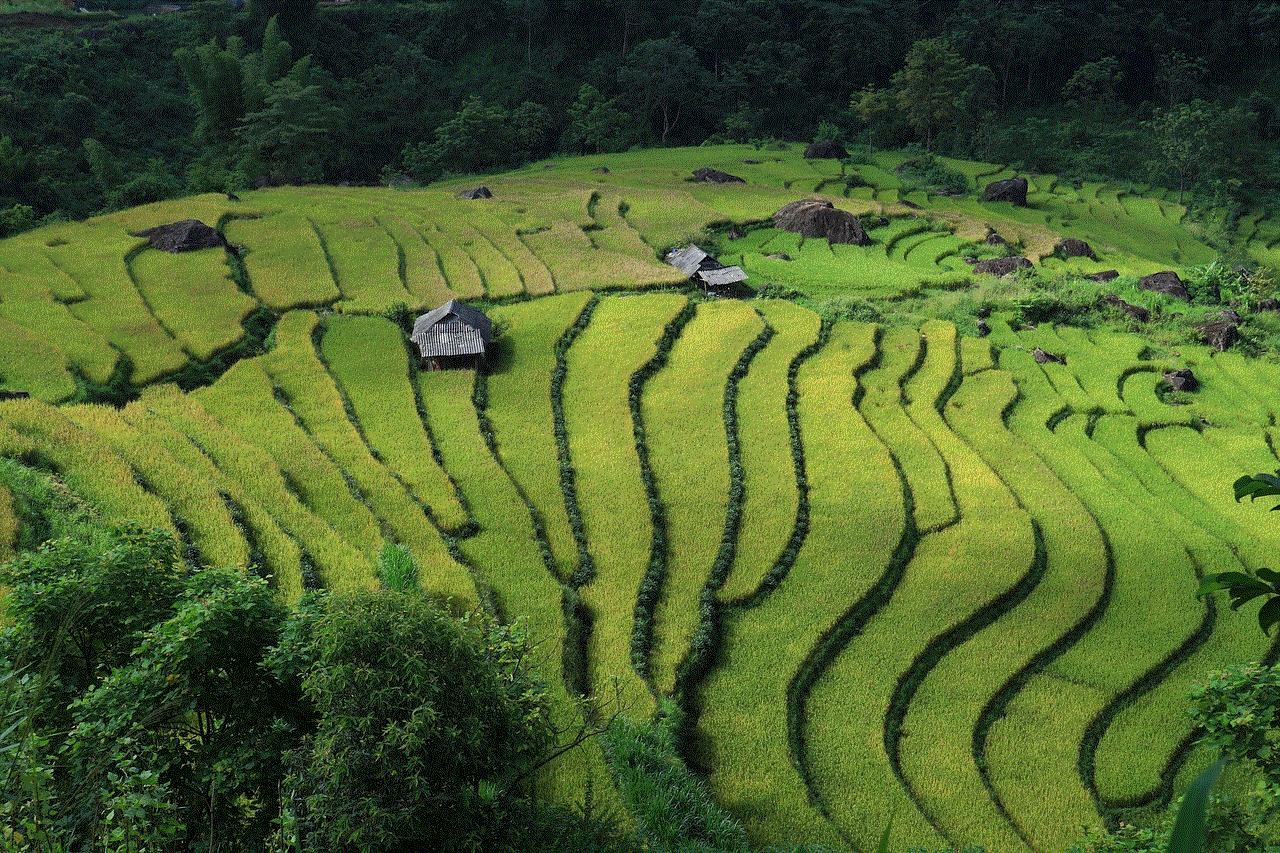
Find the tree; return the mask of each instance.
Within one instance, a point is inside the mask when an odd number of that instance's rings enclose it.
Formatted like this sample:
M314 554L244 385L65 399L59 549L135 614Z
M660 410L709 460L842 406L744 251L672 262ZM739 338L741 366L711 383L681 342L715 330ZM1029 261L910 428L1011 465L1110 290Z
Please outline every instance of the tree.
M269 650L278 644L290 612L264 580L248 578L229 570L203 570L190 575L173 615L148 630L127 664L117 667L105 680L71 707L76 724L67 737L65 756L73 776L87 783L76 787L77 811L105 821L119 808L115 801L117 788L148 792L151 811L174 819L190 838L197 838L211 851L232 843L251 850L264 845L278 812L278 791L285 755L297 746L301 730L309 726L310 712L300 700L296 684L279 678L264 665Z
M319 714L318 728L301 753L286 787L302 851L463 850L479 844L494 812L504 807L525 774L541 760L553 737L545 687L528 668L527 648L519 632L477 617L461 624L424 598L384 590L331 599L310 627L315 661L303 680L304 692Z
M969 81L967 66L947 40L934 38L919 40L913 44L907 55L904 67L893 76L893 87L895 98L910 124L925 137L926 149L931 150L934 131L957 120L960 116L959 101Z
M660 127L659 144L665 145L669 133L676 125L689 102L697 98L702 89L703 71L693 50L675 34L664 39L651 39L637 44L618 72L618 81L634 100L639 114L647 121L657 119Z
M869 84L853 96L851 107L865 124L868 149L874 152L874 143L877 138L882 138L887 126L894 116L893 95L892 91Z
M575 103L568 108L570 124L561 141L561 147L571 150L598 153L618 151L626 147L629 141L630 116L618 108L614 100L606 99L600 91L590 84L583 84L580 88Z
M436 139L431 150L436 163L444 170L460 172L480 172L513 163L516 143L515 132L509 112L499 105L487 103L478 97L472 97L448 120L436 128Z
M1253 119L1237 108L1227 108L1213 102L1196 100L1171 107L1144 124L1159 162L1170 176L1178 180L1180 205L1183 201L1185 191L1197 177L1237 180L1248 173L1257 158L1256 134Z
M295 64L288 74L271 84L265 96L262 109L246 115L235 133L241 143L243 167L251 171L264 171L293 182L311 183L322 179L324 162L337 112L328 101L310 63L310 57L304 57Z
M1078 105L1095 104L1108 104L1114 101L1117 86L1123 77L1119 61L1112 55L1099 60L1085 63L1075 70L1062 91L1062 98Z
M284 40L299 47L302 53L309 52L314 40L316 26L315 15L318 0L249 0L249 15L252 26L265 28L271 20L278 19L280 30Z

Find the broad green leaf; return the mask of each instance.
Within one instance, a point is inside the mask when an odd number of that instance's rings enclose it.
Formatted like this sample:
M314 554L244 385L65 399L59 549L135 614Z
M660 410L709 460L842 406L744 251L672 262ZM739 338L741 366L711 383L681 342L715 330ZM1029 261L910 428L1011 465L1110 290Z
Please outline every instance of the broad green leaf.
M1181 803L1170 838L1168 853L1201 853L1206 838L1206 807L1209 790L1212 786L1225 765L1227 759L1221 758L1191 783Z

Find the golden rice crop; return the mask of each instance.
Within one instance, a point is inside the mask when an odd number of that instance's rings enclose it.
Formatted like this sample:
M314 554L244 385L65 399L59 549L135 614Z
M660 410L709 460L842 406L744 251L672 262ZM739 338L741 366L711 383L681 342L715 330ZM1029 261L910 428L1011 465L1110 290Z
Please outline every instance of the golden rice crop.
M128 423L116 408L100 405L64 407L61 411L82 429L92 432L110 445L144 478L152 492L165 503L172 515L186 524L192 541L211 567L246 568L248 561L248 550L244 538L236 528L225 505L209 483L172 457L149 436Z
M344 312L373 314L382 312L395 303L403 303L415 309L422 305L406 288L400 277L396 242L375 218L349 215L338 220L328 219L317 222L316 226L344 297L338 306Z
M414 559L422 588L463 601L474 602L475 588L468 572L453 559L420 505L414 501L408 490L387 468L375 460L349 418L332 379L315 353L311 335L319 319L311 312L290 312L276 325L276 348L263 359L265 369L290 401L292 412L317 444L354 483L379 519L393 530L402 545Z
M173 534L174 530L168 509L156 496L142 487L129 463L95 433L78 427L58 409L35 400L10 400L3 409L4 422L30 439L38 451L45 455L72 490L96 506L107 523L132 523L163 529Z
M28 330L36 337L48 342L64 352L69 362L79 368L92 381L105 382L111 375L119 354L109 343L104 335L72 315L67 306L55 300L53 294L39 280L6 275L0 271L0 291L4 294L0 306L0 316Z
M746 376L740 381L737 405L740 449L744 481L742 520L733 567L719 597L730 600L751 594L759 585L791 535L799 505L786 409L789 365L798 354L817 340L820 321L815 313L789 302L768 300L757 305L767 323L775 330L775 335L753 361Z
M34 397L51 403L66 398L75 392L74 379L70 373L67 356L54 342L14 323L6 316L0 316L0 381L10 389L27 391Z
M205 409L229 429L270 453L307 507L330 524L345 540L371 557L381 551L382 539L377 518L351 494L343 473L299 426L293 415L274 398L271 381L257 359L240 361L213 385L200 391L197 396Z
M571 577L576 559L575 546L559 482L559 466L550 401L551 375L556 365L554 344L583 311L592 295L580 293L562 295L531 302L494 307L491 317L497 322L505 321L509 327L497 345L497 361L488 378L489 398L488 413L504 465L540 514L562 578Z
M730 487L723 400L729 376L741 354L763 329L761 318L747 303L729 301L702 303L671 349L668 364L646 383L640 407L658 494L665 508L668 540L667 570L663 593L655 612L652 672L658 690L668 693L674 688L675 672L699 623L699 600L722 541Z
M323 356L340 390L350 403L368 446L413 492L431 511L437 524L446 531L459 530L467 521L467 516L460 504L447 474L434 459L432 443L418 414L402 332L394 324L380 317L353 317L331 318L321 343Z
M919 330L908 326L885 330L880 343L880 361L876 368L859 375L859 384L864 393L858 409L876 434L889 446L904 469L913 497L916 526L922 530L936 529L953 521L958 514L944 460L927 436L909 416L903 404L905 393L903 382L916 367L918 357L941 359L945 365L953 363L953 353L944 349L939 353L928 347Z
M520 238L514 229L494 216L472 216L471 224L476 228L518 269L524 291L530 295L541 296L553 293L555 289L551 274L544 263L534 255Z
M701 725L710 735L716 766L709 781L718 798L732 809L750 806L750 814L743 815L752 831L781 827L795 837L814 822L805 787L793 767L787 744L789 683L808 654L886 568L906 524L900 482L886 451L853 407L854 371L874 356L874 328L860 324L838 324L824 349L804 363L798 375L800 424L810 488L810 531L795 563L780 586L759 605L734 617L731 630L732 656L707 679ZM849 740L819 736L811 746L809 767L841 834L863 837L854 824L864 820L884 828L889 811L903 799L885 764L872 802L863 799L855 818L826 783L832 773L850 772L865 779L861 744L848 755ZM895 837L912 839L930 829L914 809L903 807L895 818ZM769 804L757 803L751 793L759 777L767 780L776 794ZM877 499L850 501L856 493ZM793 618L796 612L807 614L798 624ZM835 761L828 747L842 752ZM807 731L815 733L812 713Z
M334 279L314 225L303 215L287 210L252 218L233 219L226 224L225 231L228 241L247 247L243 259L254 293L269 309L280 311L292 307L303 307L331 304L343 295Z
M133 258L131 268L133 278L141 294L156 316L195 358L206 361L216 351L229 345L243 336L242 320L257 304L256 300L241 292L229 277L224 251L216 248L176 254L155 250L144 251Z
M445 302L454 296L445 278L439 256L427 243L420 232L421 219L416 216L411 220L406 212L382 217L378 220L392 237L404 259L405 287L415 299L409 304L420 304L426 307L434 307Z
M242 360L213 385L186 397L199 405L178 413L175 423L207 451L219 467L244 484L246 491L267 508L313 557L327 588L338 590L369 587L375 583L370 554L381 546L380 532L361 506L362 513L336 495L327 495L320 482L331 480L335 472L316 462L303 443L288 444L297 428L276 435L250 415L251 409L270 414L270 398L253 400L253 395L270 394L269 387L264 389L260 365ZM363 539L357 538L358 550L325 519L303 502L308 496L339 518L339 526L363 531ZM304 484L284 472L290 463L297 464L311 489L310 496L300 490ZM244 436L237 434L233 427L219 422L220 417L245 428ZM340 477L334 491L347 493ZM275 444L270 448L255 444L260 440ZM277 452L286 460L283 466L276 458Z
M237 477L242 471L224 472L201 445L174 426L189 415L188 425L197 420L202 420L221 430L196 403L172 385L157 385L147 389L140 400L121 411L125 420L145 432L150 440L166 450L176 459L235 503L243 513L246 536L250 535L262 553L265 572L271 577L276 589L286 601L293 601L303 594L299 545L270 512L252 496ZM213 430L199 434L205 441Z
M597 616L592 635L592 658L598 678L618 678L632 700L643 702L647 689L631 667L632 618L636 602L636 592L647 568L652 532L646 494L637 460L628 397L628 379L654 352L655 343L685 304L683 296L667 295L634 299L606 298L593 314L591 322L568 353L568 371L564 386L565 416L571 462L576 473L577 494L588 541L597 574L581 595Z
M484 282L480 272L471 256L449 235L429 223L419 230L424 242L437 254L441 271L450 290L458 297L464 299L482 297L486 294Z

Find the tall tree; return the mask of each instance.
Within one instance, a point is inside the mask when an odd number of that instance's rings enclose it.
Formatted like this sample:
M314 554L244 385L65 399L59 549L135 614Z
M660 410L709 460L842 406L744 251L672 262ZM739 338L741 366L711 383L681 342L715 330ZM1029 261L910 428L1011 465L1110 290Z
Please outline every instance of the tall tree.
M926 149L931 150L934 133L938 128L952 123L960 117L959 101L969 81L968 66L947 40L934 38L916 41L907 54L904 67L893 76L893 87L895 98L910 124L925 137Z
M647 40L636 45L618 72L618 81L636 103L638 112L648 120L657 120L660 128L659 143L665 146L668 135L686 110L690 110L703 88L704 75L693 50L678 37L674 35L664 39Z

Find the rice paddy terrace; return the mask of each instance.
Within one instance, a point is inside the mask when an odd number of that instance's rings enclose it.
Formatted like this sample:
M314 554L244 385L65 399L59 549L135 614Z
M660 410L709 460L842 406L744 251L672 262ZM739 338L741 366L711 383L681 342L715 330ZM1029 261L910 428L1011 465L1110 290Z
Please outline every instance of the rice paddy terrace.
M816 191L877 222L872 246L847 248L760 227L729 243L748 273L807 291L887 295L922 286L967 287L963 252L990 227L1046 257L1060 235L1089 239L1106 267L1140 274L1212 257L1170 201L1034 178L1031 209L900 192L890 154L858 167L869 185L845 190L839 164L741 146L582 158L490 178L493 200L458 200L455 184L421 190L288 188L184 199L35 231L0 242L0 376L31 397L0 402L0 455L47 464L108 518L170 529L193 562L269 574L282 595L374 585L377 553L391 540L413 554L423 588L529 621L567 715L574 692L621 690L639 717L670 696L691 711L686 756L755 837L871 848L893 814L893 849L981 845L994 852L1063 851L1107 810L1158 801L1201 768L1186 710L1191 682L1214 667L1273 655L1253 621L1192 597L1198 574L1274 563L1280 529L1262 507L1233 503L1229 483L1241 474L1275 469L1280 367L1195 347L1159 353L1131 334L1048 326L1020 330L993 316L989 338L968 338L942 320L910 326L825 321L805 307L782 300L700 300L670 287L681 277L656 255L712 223L762 221L786 202ZM419 371L387 309L430 307L447 298L482 299L503 331L489 372ZM243 261L221 248L174 255L150 249L130 232L187 217L218 224ZM541 780L551 795L572 800L605 771L590 745L560 759ZM1186 406L1163 403L1157 387L1165 370L1191 365L1203 386ZM112 380L140 392L121 407L68 401ZM271 329L267 347L211 369L257 323ZM721 167L747 179L741 186L684 182L697 166ZM1271 252L1280 230L1256 215L1250 247ZM9 496L0 489L0 535L8 548L16 528ZM957 164L978 183L1008 173L993 165ZM1032 358L1036 348L1065 356L1065 364Z

